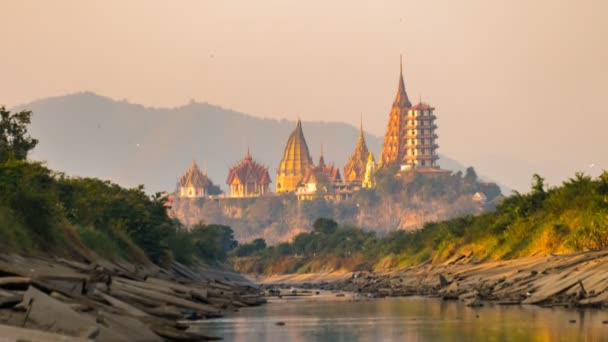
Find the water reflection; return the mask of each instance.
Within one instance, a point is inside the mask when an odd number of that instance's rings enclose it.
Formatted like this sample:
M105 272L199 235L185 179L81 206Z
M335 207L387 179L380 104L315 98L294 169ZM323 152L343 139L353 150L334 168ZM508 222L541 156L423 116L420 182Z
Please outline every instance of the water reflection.
M597 341L608 340L608 324L601 323L608 319L608 312L597 310L576 311L558 308L550 309L528 306L487 306L479 308L470 308L453 301L446 302L436 299L410 297L354 302L318 302L290 301L265 305L260 307L244 309L223 319L204 322L196 327L209 335L220 336L229 341L443 341ZM285 326L277 326L276 322L285 322Z

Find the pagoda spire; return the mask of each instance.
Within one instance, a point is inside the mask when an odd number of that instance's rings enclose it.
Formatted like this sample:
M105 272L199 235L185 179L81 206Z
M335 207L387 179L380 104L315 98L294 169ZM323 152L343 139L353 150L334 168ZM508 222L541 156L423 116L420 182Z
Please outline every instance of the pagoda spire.
M323 145L321 142L320 148L320 152L319 165L317 166L321 167L324 167L325 165L323 153Z
M250 147L248 144L247 149L246 155L245 159L252 159L250 151Z
M393 106L396 106L404 108L409 108L412 106L410 101L407 95L404 82L402 63L402 57L400 54L400 74L397 93Z

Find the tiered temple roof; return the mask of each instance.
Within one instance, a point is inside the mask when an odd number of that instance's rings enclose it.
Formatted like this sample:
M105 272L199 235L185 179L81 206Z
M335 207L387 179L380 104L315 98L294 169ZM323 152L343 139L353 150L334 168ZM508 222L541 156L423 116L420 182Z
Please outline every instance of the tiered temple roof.
M378 167L394 165L398 166L403 170L411 169L438 168L437 162L438 158L436 151L438 147L435 121L434 108L427 104L421 102L413 107L406 93L401 63L397 94L390 113L382 151L379 157Z
M412 105L407 95L404 82L402 67L402 63L400 61L400 75L396 97L393 103L385 136L383 148L380 158L383 166L397 163L398 164L403 160L405 149L403 145L404 133L404 118Z
M286 192L295 191L302 180L306 172L313 164L306 141L303 134L301 121L298 119L296 127L289 137L285 148L283 157L278 168L277 173L276 188L277 192Z
M369 152L365 141L362 124L361 122L360 128L359 135L356 147L354 151L348 160L343 169L345 182L351 184L356 183L360 184L363 180L365 173L367 161L367 157Z
M207 188L207 187L212 185L212 183L205 173L201 172L198 166L193 159L189 167L185 174L180 177L178 181L178 186L181 187Z
M248 150L244 159L230 169L226 184L230 185L236 182L242 184L253 183L267 186L271 181L268 171L268 168L253 160L252 156Z

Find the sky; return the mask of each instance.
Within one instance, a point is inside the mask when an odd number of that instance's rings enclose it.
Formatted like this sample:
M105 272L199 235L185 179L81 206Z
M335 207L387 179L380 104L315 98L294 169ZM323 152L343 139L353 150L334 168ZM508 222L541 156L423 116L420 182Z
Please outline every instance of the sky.
M578 171L595 174L608 167L606 144L608 77L608 0L501 0L359 1L231 0L159 1L151 0L55 1L0 0L0 103L10 107L46 97L88 91L149 106L174 107L196 99L262 117L349 122L357 126L362 114L365 130L383 136L398 82L399 56L403 55L404 78L411 101L422 100L436 106L440 153L477 168L480 172L506 180L514 173L540 172L554 184ZM522 188L522 180L517 180L515 188Z

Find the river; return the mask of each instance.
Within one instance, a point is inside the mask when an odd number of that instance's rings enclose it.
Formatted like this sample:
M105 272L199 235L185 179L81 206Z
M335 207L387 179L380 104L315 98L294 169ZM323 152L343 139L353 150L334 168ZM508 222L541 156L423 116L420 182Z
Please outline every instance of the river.
M508 306L488 305L478 308L470 308L456 301L443 301L439 299L415 297L354 301L322 301L288 300L270 303L259 307L245 308L236 313L228 314L225 318L201 322L194 329L200 329L209 335L221 337L227 341L418 341L608 341L608 311L596 310L578 310L558 308L543 308L532 306Z

